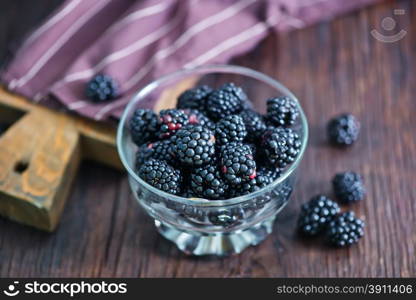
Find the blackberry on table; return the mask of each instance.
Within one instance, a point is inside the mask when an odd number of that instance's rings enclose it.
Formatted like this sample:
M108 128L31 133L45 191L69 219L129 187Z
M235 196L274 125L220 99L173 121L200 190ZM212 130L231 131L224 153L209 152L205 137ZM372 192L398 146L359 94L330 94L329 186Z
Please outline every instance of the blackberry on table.
M194 109L184 109L185 114L188 116L188 120L189 120L188 124L195 125L200 125L209 129L213 131L215 130L215 123L208 118L204 113L198 110Z
M339 212L340 210L339 205L325 196L319 195L314 197L308 202L302 205L300 215L298 221L298 228L300 232L306 235L311 236L317 235L319 233L324 230L328 223L332 221Z
M248 110L244 110L239 114L242 118L246 128L247 132L247 138L246 136L247 141L253 142L257 142L261 136L262 136L266 129L266 125L264 121L262 116L258 113L250 109L246 109Z
M365 224L363 220L356 218L353 212L349 211L340 215L335 218L329 223L326 231L326 235L329 242L331 244L338 247L342 247L349 246L357 242L364 234L364 228Z
M215 134L216 140L218 144L222 145L226 144L230 142L242 142L247 134L246 128L244 123L242 117L238 115L229 115L219 121L216 125Z
M330 142L336 145L343 146L348 146L353 144L358 138L360 130L360 125L357 119L353 115L349 114L342 114L330 120L328 124L327 129L328 137Z
M175 163L174 155L172 153L171 145L172 147L171 141L167 139L167 140L158 141L142 145L138 150L136 154L136 170L147 160L152 159L163 160L172 165L176 164Z
M197 125L199 126L187 126L178 131L172 139L172 151L178 160L184 164L190 166L201 166L207 164L212 161L215 155L215 138L212 132L207 128Z
M159 125L160 127L158 133L159 138L165 138L169 137L173 135L180 129L184 126L188 124L189 120L188 116L183 110L173 109L165 109L160 111L159 116Z
M347 204L359 201L363 199L365 194L365 188L361 177L358 173L352 172L345 172L336 174L332 181L333 187L334 192L337 198L343 203Z
M198 110L202 112L206 112L205 105L206 107L206 101L209 95L212 91L213 90L209 87L205 85L202 86L187 90L181 94L178 98L177 107L179 109L194 109Z
M247 97L243 90L239 87L232 83L226 83L221 88L212 92L207 99L206 108L209 117L215 121L217 121L229 115L237 114L243 109L243 104L247 101Z
M212 165L208 165L197 169L191 174L191 187L194 193L200 197L203 198L215 200L220 199L225 199L227 194L228 186L224 181L219 171L216 166Z
M138 175L146 182L156 188L165 192L176 195L180 192L181 180L181 175L179 170L175 169L164 161L152 159L147 161L140 167L138 171Z
M238 185L242 183L247 182L256 177L256 163L253 157L251 149L248 145L236 142L231 142L221 147L220 160L220 167L224 177L230 184L234 185Z
M262 138L262 146L268 159L272 164L278 168L284 168L289 164L294 162L296 158L300 151L301 146L301 142L300 138L296 132L289 128L271 128L269 127L265 133Z
M87 97L94 102L101 103L110 100L114 99L119 96L119 88L117 83L114 79L107 75L99 74L92 78L87 84L85 92L86 96Z
M152 110L148 109L136 109L131 118L129 123L132 140L139 146L155 138L156 131L158 130L158 118L156 114Z
M294 124L299 115L299 111L295 100L287 96L281 96L283 97L271 98L267 100L267 115L268 119L272 121L276 126L289 126Z

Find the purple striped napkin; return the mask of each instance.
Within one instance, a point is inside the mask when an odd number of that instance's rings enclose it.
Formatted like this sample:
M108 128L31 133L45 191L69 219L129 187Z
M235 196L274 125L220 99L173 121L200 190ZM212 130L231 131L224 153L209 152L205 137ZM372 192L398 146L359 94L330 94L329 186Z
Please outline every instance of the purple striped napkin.
M104 120L114 117L118 118L134 92L161 75L180 69L211 63L225 63L231 58L249 51L272 30L282 31L303 27L314 22L360 7L378 0L238 0L115 0L66 0L61 7L27 38L9 65L1 74L1 80L9 90L19 93L39 103L56 107L59 106L97 120ZM121 88L122 97L104 104L96 104L87 100L84 94L86 83L97 73L108 74L117 80Z

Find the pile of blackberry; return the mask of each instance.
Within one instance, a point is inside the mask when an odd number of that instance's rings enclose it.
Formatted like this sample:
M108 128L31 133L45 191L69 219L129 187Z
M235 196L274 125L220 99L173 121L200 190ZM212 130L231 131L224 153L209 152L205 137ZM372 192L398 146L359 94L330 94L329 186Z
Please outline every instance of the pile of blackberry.
M315 236L324 233L329 243L334 246L341 247L349 246L357 242L364 234L363 229L365 225L364 221L356 217L352 211L345 212L340 215L340 207L333 201L327 197L322 195L314 196L309 202L302 205L298 221L298 229L303 235L310 236ZM347 172L339 173L334 176L332 183L335 196L341 204L349 204L354 203L363 199L365 195L365 188L360 174L349 171Z
M340 214L340 208L337 203L336 203L324 195L319 195L314 197L308 202L302 205L298 221L298 229L302 235L313 237L322 234L326 236L327 242L333 246L340 247L349 246L357 242L364 234L363 230L365 225L364 221L356 217L352 211L345 212Z
M222 200L249 194L267 186L279 177L282 170L293 163L300 151L301 141L296 131L290 128L299 116L298 106L294 99L285 97L268 99L267 114L263 115L253 110L246 94L242 88L232 83L227 83L216 89L205 85L188 90L179 95L176 108L162 110L159 114L147 109L136 109L130 120L130 128L132 140L138 146L135 165L137 174L150 185L169 193L188 198L202 198L210 200Z
M316 236L322 234L326 236L326 240L332 245L338 247L346 247L358 242L360 238L364 235L364 230L365 222L355 216L354 212L350 211L340 213L340 207L333 201L327 197L322 195L314 196L309 202L302 205L300 214L298 220L298 230L305 236ZM363 183L362 176L355 172L350 171L336 174L332 180L332 184L334 195L341 204L348 205L362 200L366 194L366 190ZM350 146L356 142L358 138L360 129L360 124L356 118L351 114L342 114L330 119L327 125L327 133L329 141L334 145L346 147ZM292 106L289 99L283 101L279 101L274 99L269 99L268 106L268 110L271 109L277 104L283 107L278 113L268 113L268 119L286 125L291 124L291 118L296 114L290 110ZM280 142L278 138L273 138L274 130L264 136L268 137L263 142L265 151L272 152L276 165L281 165L291 155L283 156L284 144ZM294 145L296 144L296 133L292 133L288 132Z

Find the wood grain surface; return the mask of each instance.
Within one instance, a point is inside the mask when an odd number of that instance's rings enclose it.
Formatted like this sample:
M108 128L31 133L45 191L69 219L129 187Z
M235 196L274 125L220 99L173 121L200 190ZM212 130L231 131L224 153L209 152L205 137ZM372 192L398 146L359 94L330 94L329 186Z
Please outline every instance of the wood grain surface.
M345 277L416 276L416 186L415 182L416 168L416 86L414 76L416 68L416 9L411 0L388 1L336 19L278 37L273 34L248 55L234 60L239 64L257 69L278 79L293 91L301 101L309 120L311 132L310 141L301 169L298 184L290 204L279 216L272 235L261 245L248 249L240 255L226 258L199 258L187 257L156 233L151 220L135 202L130 192L125 174L96 164L84 164L81 168L58 230L53 234L43 233L0 218L0 276L76 276L179 277ZM294 231L300 204L319 192L332 195L330 181L335 172L352 170L363 173L368 191L367 197L362 203L349 207L367 221L364 238L359 244L348 249L335 250L327 247L319 240L301 240ZM2 58L10 38L33 25L38 18L36 14L43 16L47 13L38 7L35 11L19 9L32 1L4 1L0 5L0 45ZM325 126L328 119L341 112L352 112L361 120L362 128L360 140L349 150L334 149L328 145L325 135ZM405 8L406 15L395 17L399 27L407 31L407 35L399 42L388 44L377 41L370 34L371 29L380 29L380 21L387 16L391 16L394 8ZM58 1L46 1L54 4Z

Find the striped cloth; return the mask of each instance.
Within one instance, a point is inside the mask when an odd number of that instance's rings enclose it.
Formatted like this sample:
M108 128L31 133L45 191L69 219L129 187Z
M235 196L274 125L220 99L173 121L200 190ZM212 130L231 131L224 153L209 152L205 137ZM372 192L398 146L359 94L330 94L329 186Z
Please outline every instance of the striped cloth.
M63 5L27 38L7 68L2 71L0 79L9 90L19 93L42 104L64 108L97 120L107 120L112 117L118 118L133 93L155 78L178 69L192 67L210 63L225 63L233 57L247 52L256 45L272 30L283 31L301 27L365 5L375 0L183 0L65 0ZM122 97L104 104L95 104L86 99L84 93L86 84L94 75L101 73L107 74L115 78L121 87Z

